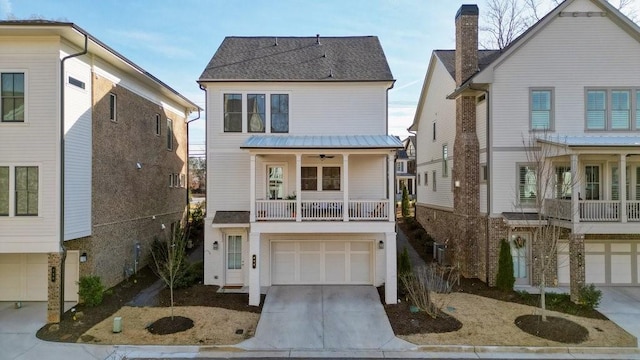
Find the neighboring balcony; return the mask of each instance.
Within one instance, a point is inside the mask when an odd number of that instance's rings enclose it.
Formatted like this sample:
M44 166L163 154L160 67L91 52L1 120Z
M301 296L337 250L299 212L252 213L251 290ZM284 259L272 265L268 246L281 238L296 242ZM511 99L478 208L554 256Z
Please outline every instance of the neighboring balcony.
M640 201L627 200L626 202L605 200L578 200L577 204L577 210L574 212L571 200L551 199L545 199L544 214L549 217L562 220L573 221L575 212L576 218L579 222L640 222Z
M298 204L298 200L256 200L256 221L382 221L389 220L390 212L388 199L382 199L380 200L349 200L346 204L342 201L333 201L301 200ZM349 209L345 213L344 209Z

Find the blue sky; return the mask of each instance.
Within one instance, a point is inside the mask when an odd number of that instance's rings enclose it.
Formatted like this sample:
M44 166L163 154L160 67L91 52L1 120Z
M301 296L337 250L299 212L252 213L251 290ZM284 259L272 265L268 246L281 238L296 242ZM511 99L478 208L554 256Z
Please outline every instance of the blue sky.
M225 36L338 36L375 35L379 37L393 74L397 82L389 94L389 134L407 136L406 128L411 124L431 51L435 49L452 49L454 45L454 16L461 4L475 1L449 0L255 0L236 1L232 0L103 0L97 1L75 0L0 0L0 17L5 18L9 13L19 19L39 18L73 22L130 59L204 108L204 94L195 82ZM190 125L190 140L194 147L204 144L204 121L196 121ZM482 15L485 1L477 1Z

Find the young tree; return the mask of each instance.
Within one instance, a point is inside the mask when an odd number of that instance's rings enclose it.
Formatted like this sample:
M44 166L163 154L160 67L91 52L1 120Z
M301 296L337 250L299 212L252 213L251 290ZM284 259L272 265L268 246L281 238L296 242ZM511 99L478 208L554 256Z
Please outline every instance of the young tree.
M513 288L515 281L513 264L513 260L511 254L511 250L509 242L506 239L502 239L500 248L499 257L498 271L496 281L496 287L502 290L507 291L513 290Z
M154 272L170 289L170 297L171 317L172 321L174 317L174 290L177 284L185 275L188 270L186 251L187 232L180 225L175 225L169 235L165 233L164 239L162 240L156 238L152 244L151 255L155 266L152 268Z
M402 215L404 218L409 217L410 211L410 203L408 193L406 186L403 185L402 196L401 209Z

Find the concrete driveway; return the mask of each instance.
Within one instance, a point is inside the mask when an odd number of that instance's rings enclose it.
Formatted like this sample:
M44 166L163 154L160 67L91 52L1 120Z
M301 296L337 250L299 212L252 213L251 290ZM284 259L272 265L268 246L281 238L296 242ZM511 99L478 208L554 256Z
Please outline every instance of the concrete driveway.
M599 307L596 309L625 330L633 335L640 340L640 287L611 287L598 287L602 292L602 298Z
M272 286L268 292L254 338L247 340L239 345L245 349L274 349L343 350L358 349L405 350L415 348L414 345L395 337L375 287L371 286Z
M85 345L66 343L58 343L42 341L36 338L35 333L46 323L47 302L22 302L22 308L16 309L13 302L0 302L0 359L40 360L45 359L50 360L65 359L106 359L114 351L112 346L105 346ZM73 303L66 303L65 308L69 308Z

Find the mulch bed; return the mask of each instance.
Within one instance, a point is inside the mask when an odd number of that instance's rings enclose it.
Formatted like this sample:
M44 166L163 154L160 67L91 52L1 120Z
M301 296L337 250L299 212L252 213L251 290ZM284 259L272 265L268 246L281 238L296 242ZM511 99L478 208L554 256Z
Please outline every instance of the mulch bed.
M257 313L261 313L265 298L265 294L261 296L261 305L258 307L248 305L248 294L244 293L218 293L219 287L214 285L206 285L198 284L187 288L177 289L174 290L174 306L197 306L218 307L233 310ZM159 297L158 306L166 307L170 306L170 292L167 287L160 292Z
M514 324L523 331L535 336L554 341L571 344L577 344L587 340L589 336L588 330L582 326L572 321L558 317L547 316L547 321L543 322L540 315L524 315L517 317Z
M162 335L172 334L188 330L194 326L193 320L189 318L181 316L175 316L173 317L164 317L159 319L148 326L147 329L151 334Z

